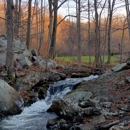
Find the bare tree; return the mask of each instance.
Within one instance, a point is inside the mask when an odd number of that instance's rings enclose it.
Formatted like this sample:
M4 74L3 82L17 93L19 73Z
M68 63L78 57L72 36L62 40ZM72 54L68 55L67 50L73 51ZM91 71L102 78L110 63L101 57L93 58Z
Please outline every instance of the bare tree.
M12 74L14 67L14 57L13 42L13 13L14 9L13 0L7 0L7 8L6 15L7 21L6 20L7 35L7 48L6 61L6 65L9 73Z
M54 13L53 26L51 40L49 54L50 58L54 58L55 56L55 48L56 40L57 26L57 16L58 4L58 0L54 0L53 5L54 9L53 7Z
M31 6L32 0L29 0L28 3L28 15L27 28L26 41L27 48L29 49L30 45L30 33L31 19Z
M90 51L91 46L90 39L91 38L90 31L91 27L90 20L90 0L88 0L88 45L89 59L89 68L91 64L91 55L90 53L91 49Z
M57 27L58 23L57 25L57 12L58 10L67 0L60 1L62 2L58 5L58 0L48 0L49 6L49 27L48 42L49 46L48 47L48 53L50 54L48 54L50 58L54 58L55 56L56 41Z
M124 23L126 23L126 19L125 18L123 25L122 35L121 39L120 48L119 52L120 50L120 63L122 63L122 59L123 51L122 50L123 46L124 34L126 24Z
M51 13L53 13L52 4L52 0L48 0L49 6L49 24L48 29L49 27L48 36L48 45L47 52L46 56L47 54L46 58L48 59L49 55L49 51L51 50L50 46L51 42L52 32L52 22L53 22L52 18L53 14Z
M21 0L15 0L15 4L14 13L14 38L17 39L18 39L19 31L20 23L21 19L20 21L21 17Z
M95 57L96 67L99 67L100 65L99 61L100 55L100 49L99 36L99 21L98 10L97 12L98 7L97 0L94 0L94 4L95 16Z
M41 17L40 15L41 19L41 28L40 41L38 48L38 54L40 54L40 50L42 45L43 39L43 38L44 34L43 36L44 31L44 27L45 17L44 18L45 14L45 7L44 10L44 15L43 12L43 1L41 0ZM44 0L44 4L45 6L45 2Z
M130 37L130 10L129 6L130 4L129 0L125 0L125 4L127 17L127 21L129 30L129 39Z
M112 19L113 13L115 2L117 0L112 0L112 4L111 5L111 0L109 0L108 3L108 14L109 12L108 17L108 59L107 63L110 63L111 57L111 48L110 44L111 40L111 33Z
M80 35L81 31L80 27L81 25L80 26L81 22L80 19L81 21L80 15L81 13L80 0L78 0L76 1L76 5L77 11L76 9L77 13L77 49L78 47L77 52L77 57L78 61L79 71L81 68L81 33Z

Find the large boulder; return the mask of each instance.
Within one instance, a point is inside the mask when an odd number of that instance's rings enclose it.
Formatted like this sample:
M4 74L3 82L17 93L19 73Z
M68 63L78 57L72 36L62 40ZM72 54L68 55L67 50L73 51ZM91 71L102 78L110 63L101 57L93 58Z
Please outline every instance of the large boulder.
M19 61L19 63L22 67L27 66L31 66L32 64L30 60L32 55L31 53L32 52L28 50L26 45L24 44L19 40L13 40L14 58L15 60ZM5 36L4 34L0 36L0 66L4 66L6 63L6 53L7 43L6 34Z
M0 79L0 117L2 116L11 115L18 114L22 111L24 102L23 101L23 100L19 94L18 93L18 92L13 89L9 84L4 81L5 80Z
M28 90L29 90L40 81L41 77L41 75L34 71L30 71L27 75L18 79L20 86L19 91L22 92Z

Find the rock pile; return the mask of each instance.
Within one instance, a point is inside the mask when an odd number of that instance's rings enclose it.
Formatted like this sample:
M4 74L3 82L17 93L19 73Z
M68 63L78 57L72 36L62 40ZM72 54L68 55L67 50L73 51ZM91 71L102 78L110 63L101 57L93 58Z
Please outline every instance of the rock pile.
M129 76L130 70L123 70L130 68L130 66L126 64L120 65L115 66L117 67L112 68L112 71L109 71L98 78L91 81L87 81L81 82L78 86L76 90L74 90L66 95L63 99L60 99L53 101L52 106L47 110L50 112L54 112L60 117L53 120L58 120L54 123L53 121L53 123L48 120L48 122L47 126L51 129L56 126L62 130L115 130L130 130L130 95L129 97L130 91L130 87ZM62 120L64 120L64 129L62 123L63 125ZM56 127L55 130L57 130Z

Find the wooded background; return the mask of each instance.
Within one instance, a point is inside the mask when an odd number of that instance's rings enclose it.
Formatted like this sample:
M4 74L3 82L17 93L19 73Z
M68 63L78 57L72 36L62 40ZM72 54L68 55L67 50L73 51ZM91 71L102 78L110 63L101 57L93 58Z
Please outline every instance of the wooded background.
M22 0L0 0L0 26L1 24L0 34L7 34L7 24L9 24L11 20L9 19L12 17L12 24L13 32L13 36L10 36L15 39L19 39L26 44L28 49L32 49L32 48L36 49L39 54L46 58L54 58L57 56L77 56L79 68L81 68L81 56L86 55L95 56L95 62L96 66L102 66L103 62L100 56L108 55L108 59L107 63L111 63L111 56L116 54L120 55L120 63L121 63L128 58L130 50L130 11L129 4L130 4L129 0L47 0L26 0L28 1ZM12 11L12 16L9 17L8 16L8 3ZM61 11L61 8L66 10L67 13L63 15ZM91 56L88 61L91 63ZM75 13L71 13L71 10L75 11ZM125 13L120 13L122 9Z

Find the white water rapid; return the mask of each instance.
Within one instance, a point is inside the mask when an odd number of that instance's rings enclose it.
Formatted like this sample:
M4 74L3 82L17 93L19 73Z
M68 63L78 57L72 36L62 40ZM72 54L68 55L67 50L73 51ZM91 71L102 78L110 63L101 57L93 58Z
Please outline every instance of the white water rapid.
M90 77L82 78L75 78L67 79L62 81L56 82L52 85L50 85L49 89L48 89L46 98L44 100L40 100L28 107L25 107L22 113L18 115L10 116L6 118L1 121L0 122L0 130L47 130L46 127L47 120L50 118L55 118L57 114L51 113L46 112L49 107L50 107L53 100L59 98L61 98L67 93L73 89L73 86L80 82L84 80L88 80L86 81L99 77L97 76L88 76Z

